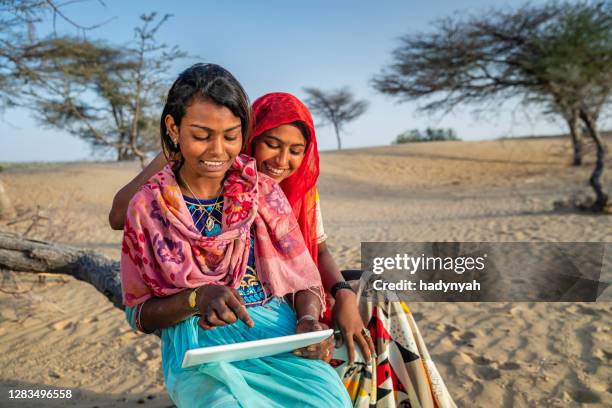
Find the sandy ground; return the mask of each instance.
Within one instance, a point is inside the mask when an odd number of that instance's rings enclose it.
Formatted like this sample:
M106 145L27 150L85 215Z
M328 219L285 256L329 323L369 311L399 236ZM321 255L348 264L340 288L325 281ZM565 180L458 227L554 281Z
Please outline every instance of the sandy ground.
M566 139L541 139L474 142L446 142L362 149L323 153L319 187L326 230L334 256L342 268L358 268L360 241L429 241L612 242L612 217L554 208L555 201L590 192L587 183L593 159L582 168L569 167L570 149ZM458 406L464 407L603 407L612 405L612 303L410 303L432 356ZM173 406L163 389L159 343L156 337L134 333L124 321L123 315L89 285L66 276L3 272L0 296L0 406L81 406L85 407L136 406L159 407ZM46 217L30 228L29 220L4 227L30 236L98 250L118 259L121 233L109 230L106 218L114 192L138 172L137 164L87 164L11 167L0 174L15 207L21 213L38 209ZM44 389L71 389L74 397L68 400L8 400L9 389Z

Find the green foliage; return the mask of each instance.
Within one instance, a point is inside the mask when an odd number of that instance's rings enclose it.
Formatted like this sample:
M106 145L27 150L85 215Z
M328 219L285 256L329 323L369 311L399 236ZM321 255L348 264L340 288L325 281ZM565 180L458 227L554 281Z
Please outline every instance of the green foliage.
M525 76L529 75L549 87L538 93L546 96L553 109L567 117L569 112L584 107L591 111L596 118L604 104L608 102L612 85L612 3L578 3L561 11L555 22L534 39L530 53L525 52L524 58L520 62L520 67Z
M431 128L429 127L423 132L417 129L413 129L402 133L397 136L395 141L391 144L399 144L420 142L443 141L459 141L461 140L453 129Z

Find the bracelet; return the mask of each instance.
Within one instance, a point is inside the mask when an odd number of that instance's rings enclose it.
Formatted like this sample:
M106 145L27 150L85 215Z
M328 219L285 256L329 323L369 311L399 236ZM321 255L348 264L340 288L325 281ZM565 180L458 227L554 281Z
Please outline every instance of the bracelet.
M349 283L344 281L340 281L342 282L338 282L332 286L331 291L330 291L333 298L335 299L336 295L337 292L342 289L347 289L353 292L354 294L354 291Z
M305 320L318 321L318 319L312 315L311 314L307 314L302 316L297 320L297 324L298 324L303 320Z
M146 301L136 306L136 315L135 324L137 329L141 332L146 334L150 334L152 332L148 332L143 329L141 322L141 316L142 310Z
M199 314L199 311L197 301L197 288L192 290L193 291L189 294L188 301L189 307L196 313L194 314Z
M138 331L143 332L140 320L142 307L142 303L136 306L136 312L135 325Z

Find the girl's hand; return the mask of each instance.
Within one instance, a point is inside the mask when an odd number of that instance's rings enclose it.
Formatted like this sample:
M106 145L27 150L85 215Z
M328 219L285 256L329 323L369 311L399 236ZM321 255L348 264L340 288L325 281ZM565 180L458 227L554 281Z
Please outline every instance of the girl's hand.
M332 358L334 346L333 336L331 336L326 339L316 344L314 344L295 350L293 354L310 359L320 359L328 363ZM328 328L326 325L321 323L315 319L304 318L298 322L296 329L296 334L315 331L327 330Z
M339 290L336 294L335 303L332 309L332 318L335 325L341 332L348 351L349 363L352 364L355 360L355 340L359 346L366 362L368 362L372 356L376 356L374 344L367 330L364 326L361 317L357 308L357 302L355 293L350 290Z
M198 323L201 328L207 330L219 326L223 326L234 323L239 319L250 327L255 326L249 315L243 299L236 290L226 286L218 285L206 285L197 289L198 293L196 299L201 316Z

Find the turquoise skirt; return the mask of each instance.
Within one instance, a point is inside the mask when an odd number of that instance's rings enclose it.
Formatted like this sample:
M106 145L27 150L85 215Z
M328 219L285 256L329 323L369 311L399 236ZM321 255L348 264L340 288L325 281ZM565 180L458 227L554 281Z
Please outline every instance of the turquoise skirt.
M228 363L211 363L182 369L181 365L184 354L189 349L248 341L295 334L296 316L292 308L285 302L275 298L263 306L248 307L248 311L254 323L254 327L250 328L240 321L230 325L209 330L203 330L197 325L198 317L192 317L172 327L162 330L162 364L165 382L169 395L178 407L203 407L210 408L233 407L253 408L258 407L352 407L351 400L339 377L330 365L320 360L312 360L285 353L273 356ZM128 321L134 320L128 311Z

